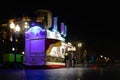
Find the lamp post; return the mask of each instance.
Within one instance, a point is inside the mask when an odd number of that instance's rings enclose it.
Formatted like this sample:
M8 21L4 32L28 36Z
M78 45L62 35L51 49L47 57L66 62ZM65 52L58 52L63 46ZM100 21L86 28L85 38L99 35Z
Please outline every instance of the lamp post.
M19 32L20 30L20 29L19 25L15 25L12 21L10 24L10 29L12 29L13 35L14 48L14 63L16 63L16 32Z
M79 51L79 56L80 54L79 58L81 64L81 57L80 48L82 47L82 43L79 42L78 45Z

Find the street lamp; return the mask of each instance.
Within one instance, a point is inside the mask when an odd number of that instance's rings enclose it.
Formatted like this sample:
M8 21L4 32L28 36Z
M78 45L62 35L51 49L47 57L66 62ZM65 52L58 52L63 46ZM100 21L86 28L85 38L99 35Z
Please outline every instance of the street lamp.
M100 55L100 58L103 58L103 55Z
M12 21L10 24L10 30L11 28L13 32L13 36L14 48L14 61L16 64L16 32L19 32L20 30L20 29L19 25L15 25Z
M81 57L80 48L82 47L82 43L79 42L78 45L79 51L79 56L80 54L79 58L81 64Z
M78 43L78 46L79 48L82 47L82 43Z

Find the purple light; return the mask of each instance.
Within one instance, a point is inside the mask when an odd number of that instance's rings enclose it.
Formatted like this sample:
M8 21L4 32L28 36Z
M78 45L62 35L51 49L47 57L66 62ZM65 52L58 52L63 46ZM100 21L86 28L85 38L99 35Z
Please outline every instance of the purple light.
M32 21L31 26L37 26L37 25L34 21L33 23Z
M35 26L33 27L32 27L27 31L25 35L27 39L28 38L45 38L46 36L46 31L40 27L39 26Z
M46 31L40 27L38 26L33 26L35 27L31 27L25 34L25 62L24 60L25 64L26 65L30 66L34 66L45 65L46 64L46 60L44 59L46 59L45 52L45 41Z

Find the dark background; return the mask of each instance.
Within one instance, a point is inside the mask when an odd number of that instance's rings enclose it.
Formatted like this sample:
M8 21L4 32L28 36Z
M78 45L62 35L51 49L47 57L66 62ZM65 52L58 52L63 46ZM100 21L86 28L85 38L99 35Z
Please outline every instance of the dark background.
M10 18L16 17L14 16L20 17L25 15L33 17L35 16L34 11L38 9L46 9L50 10L53 14L53 16L59 16L59 20L67 25L67 36L66 38L67 40L80 41L86 44L92 50L99 54L104 54L116 57L117 58L119 58L120 56L119 48L120 43L119 34L119 25L120 27L119 20L119 12L118 3L116 0L110 1L98 0L100 1L94 1L88 0L90 1L84 0L81 1L77 0L36 0L32 0L26 1L19 0L15 1L1 1L0 6L0 23L8 22L6 21Z

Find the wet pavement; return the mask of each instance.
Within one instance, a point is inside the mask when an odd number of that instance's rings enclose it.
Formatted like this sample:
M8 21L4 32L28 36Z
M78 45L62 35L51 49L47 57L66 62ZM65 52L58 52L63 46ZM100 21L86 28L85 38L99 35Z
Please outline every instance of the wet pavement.
M77 67L75 68L65 68L49 69L0 69L0 80L119 80L120 76L120 65L118 64L111 64L105 67L98 67L94 66L90 68Z

